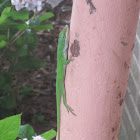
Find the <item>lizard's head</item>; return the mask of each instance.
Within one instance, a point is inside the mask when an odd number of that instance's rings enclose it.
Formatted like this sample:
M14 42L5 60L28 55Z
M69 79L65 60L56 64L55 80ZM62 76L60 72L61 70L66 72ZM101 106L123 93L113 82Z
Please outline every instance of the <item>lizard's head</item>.
M60 33L59 36L59 41L58 39L59 45L58 47L62 47L58 49L62 49L64 50L68 49L64 47L67 47L68 41L68 26L66 25Z

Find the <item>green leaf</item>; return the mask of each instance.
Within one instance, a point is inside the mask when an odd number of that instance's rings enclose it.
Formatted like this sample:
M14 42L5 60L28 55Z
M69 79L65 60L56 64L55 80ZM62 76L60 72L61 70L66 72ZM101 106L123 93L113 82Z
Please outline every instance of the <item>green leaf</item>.
M28 26L26 23L22 22L17 22L13 20L6 20L6 23L5 23L7 26L8 27L16 28L20 30L23 30L29 27Z
M9 15L7 14L11 11L11 7L6 7L2 12L0 19L0 24L4 23L8 17Z
M7 42L3 40L1 41L0 42L0 49L4 47L5 45L6 47Z
M33 128L31 128L33 127L28 124L24 125L21 125L20 128L18 137L25 138L29 139L27 140L32 140L32 136L36 136L36 134Z
M31 28L31 27L40 25L40 23L39 19L35 19L37 20L34 20L29 23L29 27Z
M56 131L55 131L52 129L48 131L40 135L47 140L51 140L56 137Z
M24 69L28 70L32 70L40 68L45 66L46 64L46 62L42 62L38 57L34 56L26 56L22 57L16 65L16 67L15 65L16 71L22 70L26 70Z
M0 120L0 139L3 140L15 140L17 137L19 133L19 131L21 120L21 114L13 116L3 119L4 120Z
M52 24L48 24L50 23L43 25L34 26L31 28L37 31L41 31L50 29L53 30L54 29Z
M20 12L12 11L14 12L10 12L10 16L14 19L21 20L28 20L29 18L29 12L28 11Z
M7 12L8 14L11 10L11 7L7 7L2 11L1 16L1 17L6 16L7 16Z
M21 24L17 24L17 29L22 30L24 30L28 28L28 25L25 23L19 23Z
M11 28L10 32L11 34L11 30L17 30L15 29L21 30L23 30L29 27L28 26L25 22L20 21L18 22L11 19L10 18L6 19L5 19L1 21L1 17L0 20L0 30L4 29L7 30L5 29ZM7 31L6 30L6 32L7 32Z
M38 18L40 22L41 22L53 17L55 15L51 12L47 12L49 13L46 13L42 15Z

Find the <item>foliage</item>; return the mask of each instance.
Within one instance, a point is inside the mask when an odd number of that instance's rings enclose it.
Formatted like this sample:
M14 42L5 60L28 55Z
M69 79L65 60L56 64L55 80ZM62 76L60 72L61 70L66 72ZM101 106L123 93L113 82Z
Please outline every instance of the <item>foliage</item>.
M32 136L36 136L37 135L34 130L29 124L24 124L26 125L21 125L20 128L18 137L23 138L21 139L26 138L30 139L28 140L32 139Z
M0 18L0 67L2 68L0 71L0 118L3 118L12 114L12 110L16 107L18 101L22 102L20 101L25 97L23 96L28 96L32 94L32 89L28 85L24 85L20 87L17 87L15 81L18 81L18 78L17 73L22 71L29 70L31 71L45 66L47 62L43 62L36 56L32 55L33 50L37 47L38 37L37 38L37 33L38 31L42 31L50 29L54 29L53 28L52 24L47 20L55 16L50 12L40 15L37 13L31 13L26 9L25 9L21 11L15 11L13 7L6 7L1 11ZM7 0L1 2L0 7L5 7L4 3L5 4L7 4L10 2Z
M33 128L29 124L23 125L21 125L21 114L17 115L16 115L3 119L4 120L0 120L0 138L4 140L15 140L17 138L23 139L26 138L29 140L32 140L33 138L33 136L37 136L37 135ZM56 132L52 129L53 130L50 130L42 134L41 133L41 137L42 137L47 140L51 140L52 139L56 136Z
M21 115L14 115L16 116L9 117L5 119L1 120L0 121L0 138L3 140L15 140L17 137L19 133L20 124L21 120Z

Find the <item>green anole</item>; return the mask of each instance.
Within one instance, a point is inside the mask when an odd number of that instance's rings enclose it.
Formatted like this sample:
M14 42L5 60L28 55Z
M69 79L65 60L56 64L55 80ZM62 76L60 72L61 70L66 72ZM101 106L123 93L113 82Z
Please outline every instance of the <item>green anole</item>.
M60 140L60 110L61 98L63 98L63 103L69 113L69 111L74 115L75 115L72 108L66 104L65 85L64 87L65 75L66 65L70 63L73 60L71 56L70 59L67 60L67 53L69 38L69 29L67 25L66 25L61 32L60 32L58 41L57 56L57 68L56 85L56 93L57 109L57 140Z

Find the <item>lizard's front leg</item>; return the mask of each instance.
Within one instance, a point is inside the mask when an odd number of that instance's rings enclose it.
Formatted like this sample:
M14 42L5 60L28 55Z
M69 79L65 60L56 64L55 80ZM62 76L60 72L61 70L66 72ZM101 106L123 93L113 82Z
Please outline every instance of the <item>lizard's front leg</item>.
M65 65L69 64L70 62L74 60L74 58L73 60L71 55L69 59L65 61Z

